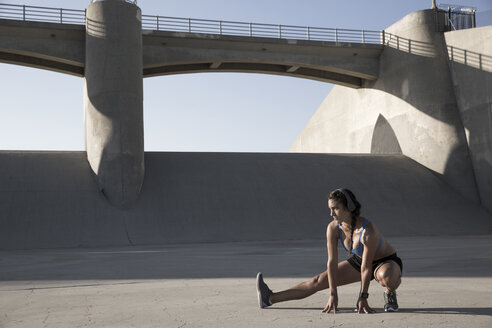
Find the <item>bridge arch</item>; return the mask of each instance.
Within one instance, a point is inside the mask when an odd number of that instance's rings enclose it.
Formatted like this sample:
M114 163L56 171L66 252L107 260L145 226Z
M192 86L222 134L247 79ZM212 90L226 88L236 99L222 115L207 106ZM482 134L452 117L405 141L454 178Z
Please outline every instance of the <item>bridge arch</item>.
M359 44L313 41L231 36L157 31L144 31L143 38L143 77L185 73L210 72L238 72L271 74L305 78L357 88L362 87L365 80L376 80L379 70L379 58L384 46L377 44Z
M192 73L188 74L162 76L144 79L144 107L145 143L146 151L185 151L238 152L283 152L287 150L331 89L333 85L317 81L274 75L239 73ZM171 147L167 147L166 139L174 140Z

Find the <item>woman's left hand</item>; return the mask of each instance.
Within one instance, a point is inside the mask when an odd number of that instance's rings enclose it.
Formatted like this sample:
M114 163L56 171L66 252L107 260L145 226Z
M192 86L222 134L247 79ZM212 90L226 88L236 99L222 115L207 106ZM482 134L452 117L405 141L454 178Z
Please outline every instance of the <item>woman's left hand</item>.
M367 298L359 298L357 302L357 309L354 310L360 313L358 314L363 313L369 314L377 312L369 306Z

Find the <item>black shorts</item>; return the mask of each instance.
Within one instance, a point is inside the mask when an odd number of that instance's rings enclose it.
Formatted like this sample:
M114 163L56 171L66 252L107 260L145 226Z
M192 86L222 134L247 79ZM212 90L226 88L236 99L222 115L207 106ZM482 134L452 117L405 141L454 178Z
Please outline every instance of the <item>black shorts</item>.
M372 281L375 277L374 276L374 272L378 266L390 260L391 260L397 263L400 267L401 271L403 271L403 267L402 260L398 257L396 253L393 254L388 256L377 260L373 261L372 268L371 279ZM356 255L352 255L347 261L359 272L361 272L362 258Z

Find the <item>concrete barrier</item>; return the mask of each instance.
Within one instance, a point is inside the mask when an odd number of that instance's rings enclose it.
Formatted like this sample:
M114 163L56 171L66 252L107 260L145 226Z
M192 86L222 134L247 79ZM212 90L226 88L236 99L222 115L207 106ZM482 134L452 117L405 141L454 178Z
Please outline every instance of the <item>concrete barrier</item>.
M258 241L306 239L325 239L325 226L331 219L326 205L329 191L342 186L352 189L362 204L362 215L374 220L386 235L401 236L472 234L489 234L492 230L491 216L480 207L462 197L437 175L407 157L399 155L275 154L233 153L145 153L146 173L141 195L134 208L122 210L110 205L99 192L84 152L21 152L1 151L0 159L0 249L52 248L209 242Z

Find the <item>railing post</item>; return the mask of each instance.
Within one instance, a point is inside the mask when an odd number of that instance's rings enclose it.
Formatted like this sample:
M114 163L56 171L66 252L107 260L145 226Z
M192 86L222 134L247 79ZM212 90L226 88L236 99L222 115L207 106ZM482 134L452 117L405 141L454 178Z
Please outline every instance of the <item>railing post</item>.
M399 50L399 36L396 36L397 45L396 48L397 49Z
M63 21L63 17L62 19L63 15L63 10L64 9L60 8L60 22L62 25Z
M219 34L222 35L222 21L219 21Z
M382 30L382 42L383 46L385 43L385 32L386 31Z
M23 21L27 20L26 19L26 8L25 7L27 6L23 5Z
M251 38L252 36L252 23L249 23L249 34Z
M191 32L191 18L188 18L188 28L190 34Z
M364 45L365 41L365 37L364 30L362 30L362 42Z
M279 25L279 38L282 38L282 34L281 25Z
M335 31L335 42L338 42L338 32L336 28Z
M157 24L157 31L159 31L159 16L156 16Z
M307 40L310 40L310 28L308 25L307 30Z

